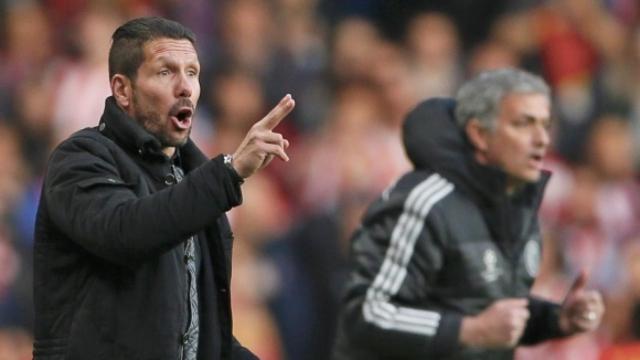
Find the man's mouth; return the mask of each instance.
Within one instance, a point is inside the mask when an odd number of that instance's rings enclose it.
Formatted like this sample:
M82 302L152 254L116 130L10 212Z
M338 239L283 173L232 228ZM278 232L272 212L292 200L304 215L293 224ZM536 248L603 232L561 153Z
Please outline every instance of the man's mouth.
M171 115L171 119L176 127L182 130L188 130L191 126L193 111L190 107L183 107L179 109L175 113Z
M544 155L542 154L531 154L529 157L530 161L534 164L534 166L539 168L542 166L543 158L544 160Z

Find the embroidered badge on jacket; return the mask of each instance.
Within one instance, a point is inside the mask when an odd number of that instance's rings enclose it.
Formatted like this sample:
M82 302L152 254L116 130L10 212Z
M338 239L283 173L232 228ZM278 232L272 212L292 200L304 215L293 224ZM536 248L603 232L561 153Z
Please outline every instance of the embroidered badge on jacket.
M492 282L498 279L502 273L502 270L498 266L498 258L495 250L491 249L486 249L483 254L483 261L485 268L481 275L483 279L487 282Z
M539 245L535 238L531 238L527 243L524 250L524 259L525 267L529 276L534 277L537 275L539 270L541 253Z

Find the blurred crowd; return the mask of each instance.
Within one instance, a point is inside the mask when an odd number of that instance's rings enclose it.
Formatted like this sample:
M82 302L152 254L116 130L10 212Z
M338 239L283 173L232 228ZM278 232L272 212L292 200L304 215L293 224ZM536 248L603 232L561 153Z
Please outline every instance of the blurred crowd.
M545 234L544 261L534 292L561 301L580 268L590 273L590 286L604 292L607 308L604 323L596 333L518 350L517 359L616 359L622 354L640 350L640 239L640 3L635 0L501 0L490 1L440 0L117 0L0 0L0 360L30 359L33 323L31 270L34 221L42 177L49 151L61 140L80 128L96 125L109 92L107 57L112 31L128 18L157 14L182 22L197 33L203 86L192 137L208 155L233 152L250 126L288 92L294 95L298 107L278 128L291 141L289 164L277 161L243 185L244 204L229 214L235 234L233 281L234 334L264 360L325 360L329 356L350 237L368 203L410 166L399 138L404 115L421 100L435 96L452 96L463 81L483 70L515 66L540 74L552 85L554 105L554 147L545 164L554 173L540 212Z

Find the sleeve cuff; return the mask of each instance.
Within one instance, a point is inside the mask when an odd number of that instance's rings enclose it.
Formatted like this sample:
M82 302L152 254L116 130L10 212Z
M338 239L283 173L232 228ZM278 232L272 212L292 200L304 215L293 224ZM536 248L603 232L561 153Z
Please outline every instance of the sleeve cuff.
M223 162L225 166L231 175L231 176L237 183L241 185L243 184L245 179L241 176L238 173L232 164L233 158L233 156L229 154L225 154L224 156L223 154Z
M443 312L441 318L439 327L433 342L436 346L434 348L436 357L447 355L453 352L459 348L459 336L462 320L462 316L459 314L451 312Z
M219 180L219 184L226 195L229 202L229 208L234 207L241 204L243 200L242 193L240 185L244 182L244 179L237 174L237 172L224 164L224 155L219 155L213 159L213 165L212 171L218 173ZM223 210L227 211L228 209Z
M568 336L562 332L559 326L559 314L562 307L558 304L534 297L529 297L529 310L531 315L520 343L524 345L532 345L553 338L560 338Z

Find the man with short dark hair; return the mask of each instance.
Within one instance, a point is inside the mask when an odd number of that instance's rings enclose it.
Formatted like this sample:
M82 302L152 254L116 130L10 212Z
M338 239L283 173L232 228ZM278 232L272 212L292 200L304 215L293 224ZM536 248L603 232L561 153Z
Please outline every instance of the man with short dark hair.
M550 97L548 86L537 76L518 70L505 69L484 73L462 86L455 99L431 99L424 102L408 115L404 125L403 138L407 153L416 168L403 176L370 206L360 228L353 236L350 260L353 266L344 300L334 355L334 359L512 359L517 344L533 344L549 339L594 330L599 324L604 310L601 294L586 289L586 275L580 274L561 305L530 296L529 291L538 272L541 250L537 213L548 174L542 170L542 161L549 145Z
M109 72L112 95L108 98L98 126L77 132L55 149L49 162L37 217L34 255L35 325L34 359L255 359L254 355L238 343L232 334L229 286L233 236L224 212L242 203L241 183L276 156L288 162L288 141L272 130L294 108L294 101L289 94L264 118L256 122L234 154L207 159L189 138L200 89L199 81L200 67L192 32L176 22L156 17L133 19L115 31L109 57Z

